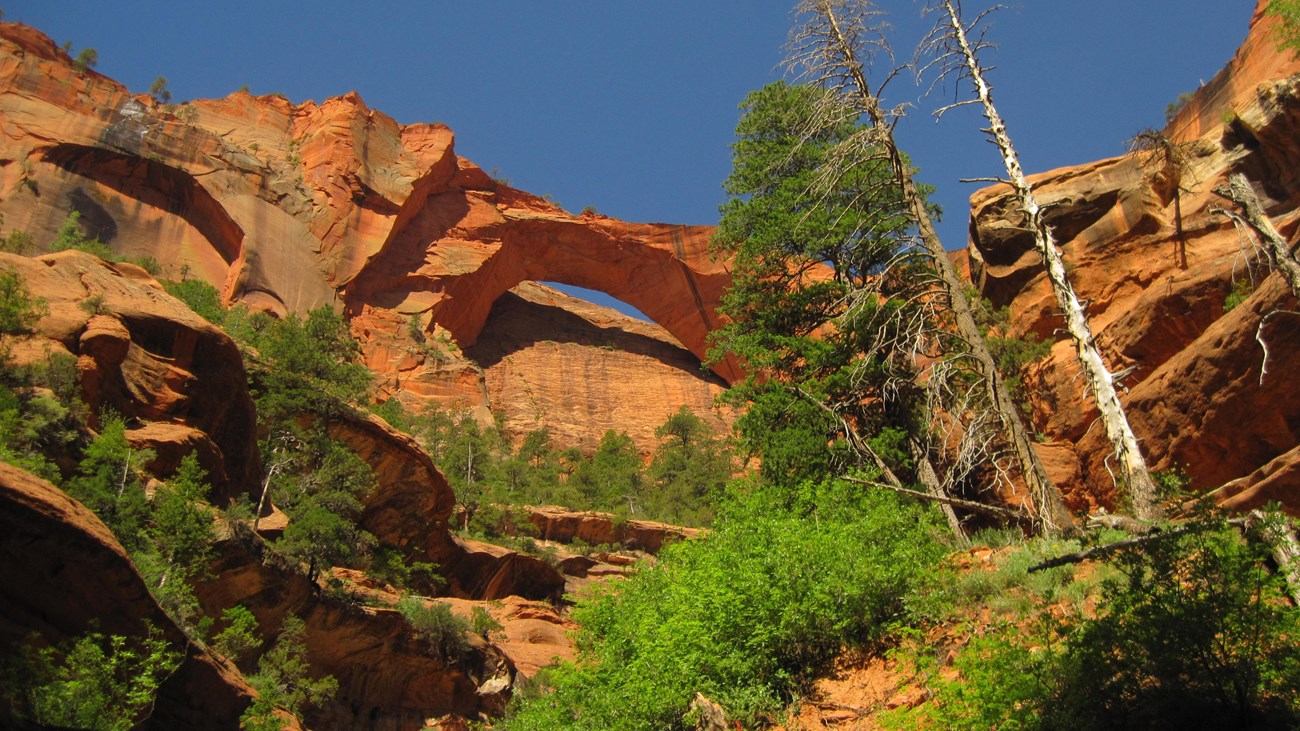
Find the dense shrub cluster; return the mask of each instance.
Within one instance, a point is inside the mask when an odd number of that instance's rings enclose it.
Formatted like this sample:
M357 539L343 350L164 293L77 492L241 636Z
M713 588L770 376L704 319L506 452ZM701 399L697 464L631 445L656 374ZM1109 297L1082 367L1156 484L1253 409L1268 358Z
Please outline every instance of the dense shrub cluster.
M581 663L557 667L543 680L548 692L520 705L505 729L682 729L692 727L686 715L696 692L722 704L733 716L752 721L783 706L842 647L878 639L901 614L904 598L917 578L935 562L941 552L929 514L888 494L865 493L842 482L808 483L789 491L748 483L737 485L709 537L666 548L658 562L579 605Z

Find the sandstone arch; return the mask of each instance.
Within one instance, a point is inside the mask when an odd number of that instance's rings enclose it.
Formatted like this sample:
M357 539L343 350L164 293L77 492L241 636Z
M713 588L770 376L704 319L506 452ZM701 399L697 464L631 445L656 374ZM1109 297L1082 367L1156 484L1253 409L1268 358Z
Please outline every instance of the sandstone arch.
M525 281L552 281L604 292L637 308L670 333L701 361L708 355L708 333L721 324L716 309L731 277L723 261L713 259L707 249L712 227L627 223L600 216L572 217L539 198L500 185L492 190L453 192L430 196L424 209L377 254L345 288L349 315L364 318L366 311L377 306L407 316L418 315L426 329L445 328L463 348L475 344L494 302L507 291ZM740 376L735 364L726 361L713 369L728 382Z

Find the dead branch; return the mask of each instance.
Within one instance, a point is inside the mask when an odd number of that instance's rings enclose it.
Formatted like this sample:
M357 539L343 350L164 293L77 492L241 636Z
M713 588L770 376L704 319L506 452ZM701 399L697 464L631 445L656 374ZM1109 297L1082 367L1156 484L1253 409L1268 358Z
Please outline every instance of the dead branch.
M907 488L854 477L847 476L842 478L847 481L871 487L889 490L897 493L911 496L922 500L940 503L972 512L988 515L1004 519L1028 522L1034 522L1034 516L1022 511L1000 507L963 499L931 494Z
M1300 298L1300 263L1289 245L1265 213L1258 197L1243 174L1234 172L1229 178L1228 183L1214 189L1215 193L1236 203L1241 209L1240 213L1217 209L1237 222L1244 222L1262 241L1272 267L1281 271L1295 297Z

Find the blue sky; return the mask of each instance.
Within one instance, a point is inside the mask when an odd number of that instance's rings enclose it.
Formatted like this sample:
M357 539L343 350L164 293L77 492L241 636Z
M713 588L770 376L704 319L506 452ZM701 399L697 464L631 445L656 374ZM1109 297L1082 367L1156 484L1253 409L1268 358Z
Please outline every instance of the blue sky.
M98 70L141 92L159 75L166 76L175 100L224 96L246 83L254 93L280 92L297 102L358 91L369 105L403 122L442 121L457 131L457 151L535 194L548 194L574 213L589 205L623 220L715 224L741 98L778 77L792 0L605 0L296 2L232 0L220 3L81 0L0 0L6 19L27 22L62 42L99 50ZM1028 170L1038 171L1119 154L1128 138L1145 127L1162 126L1166 103L1214 76L1244 39L1253 7L1251 0L1012 0L995 18L990 37L1000 45L992 62L996 98ZM965 245L967 201L975 187L957 179L997 175L1000 162L971 114L950 115L937 125L928 113L944 102L900 82L886 91L889 103L913 105L899 135L945 212L940 231L949 249ZM915 0L884 1L899 58L906 58L926 27ZM967 0L968 13L986 4Z

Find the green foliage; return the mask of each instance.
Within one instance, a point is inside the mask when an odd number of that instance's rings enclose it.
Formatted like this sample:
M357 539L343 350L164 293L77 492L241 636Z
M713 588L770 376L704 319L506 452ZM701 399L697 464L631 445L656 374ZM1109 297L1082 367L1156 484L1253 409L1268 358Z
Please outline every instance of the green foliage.
M28 332L46 312L46 305L42 298L33 299L22 276L15 272L3 271L0 275L0 335L13 335Z
M470 626L473 632L480 635L486 641L490 641L491 633L503 631L504 627L494 619L486 608L479 606L475 606L471 611Z
M1188 91L1179 94L1174 101L1168 104L1165 111L1166 123L1171 122L1176 115L1187 105L1194 96L1194 92Z
M0 459L56 483L61 481L61 475L48 456L62 453L78 436L68 410L55 400L41 395L30 389L14 389L7 385L0 385Z
M1278 41L1281 48L1291 51L1293 54L1300 53L1300 0L1272 0L1268 3L1266 12L1280 19L1281 23Z
M214 555L212 544L214 540L213 517L205 502L208 491L206 474L198 464L196 456L191 452L182 461L177 471L169 481L155 491L139 545L132 557L161 607L192 636L200 635L201 610L191 582L206 575L209 563Z
M1230 312L1247 300L1254 291L1254 285L1250 278L1244 278L1234 282L1232 291L1226 297L1222 307L1224 313Z
M158 76L152 83L148 92L149 96L158 104L166 104L171 101L172 95L168 88L168 80L163 76Z
M362 500L375 489L375 478L369 466L347 448L317 431L299 443L300 449L295 458L295 468L272 482L272 498L289 516L289 524L275 544L276 549L288 557L308 565L307 578L314 580L321 570L337 565L354 565L363 559L375 539L357 525L362 511Z
M155 257L149 256L133 258L127 260L143 269L152 276L157 277L162 273L162 267Z
M259 625L255 616L244 605L237 605L223 611L221 618L224 628L214 636L212 643L213 648L234 662L242 669L246 668L254 655L261 648L262 642L258 635Z
M1181 466L1176 465L1168 469L1152 473L1152 478L1157 490L1157 496L1162 500L1184 499L1193 496L1190 488L1191 482L1189 477Z
M636 506L635 502L643 493L644 478L642 461L634 443L626 433L606 430L590 459L580 461L575 465L568 484L577 491L584 505L607 510L622 509L631 512Z
M1016 628L973 643L955 662L961 679L933 681L934 702L897 715L897 727L1061 729L1186 728L1294 728L1300 718L1300 612L1283 599L1279 580L1268 573L1257 543L1246 543L1234 530L1211 522L1191 525L1188 532L1155 540L1119 554L1114 562L1119 571L1095 617L1041 626L1031 633Z
M242 333L261 355L261 367L254 370L258 410L266 419L277 421L306 412L328 415L344 404L363 402L373 382L373 374L359 361L360 347L350 335L346 321L329 307L323 306L308 313L305 320L292 312L280 320L250 317L248 329Z
M574 613L584 631L579 636L581 664L561 666L546 678L553 691L519 706L504 726L508 729L685 729L683 716L697 691L722 704L730 716L749 722L787 702L842 647L876 639L900 613L903 599L917 578L939 555L931 516L885 493L863 492L842 482L823 482L786 490L748 485L732 494L709 536L665 548L657 563L581 602Z
M414 630L425 639L440 657L454 663L463 660L471 651L466 635L471 629L471 623L455 615L446 603L407 596L401 599L398 605L398 609Z
M1028 333L1023 337L1010 337L1005 335L1010 326L1011 318L1009 307L994 308L971 287L966 294L972 305L972 314L979 326L1008 391L1022 415L1028 417L1030 413L1029 396L1020 380L1020 372L1024 366L1042 359L1050 353L1052 346L1051 341L1043 341L1034 333Z
M144 533L150 508L143 488L142 467L155 457L151 450L132 450L125 437L125 422L117 414L107 413L101 415L99 433L86 448L75 475L65 485L65 490L96 513L129 551L137 552L147 548Z
M30 234L24 231L12 231L0 239L0 252L22 255L28 255L36 249L34 237Z
M56 238L48 246L49 252L57 252L69 250L77 250L92 254L106 261L114 261L119 260L109 247L95 238L88 237L82 229L80 221L80 212L72 211L65 218L56 234Z
M711 508L734 471L727 445L717 438L712 429L685 405L654 432L662 441L649 467L648 474L656 489L646 496L648 512L659 520L686 525L708 524L712 518Z
M822 173L838 146L860 143L864 130L850 120L820 125L818 109L831 101L819 88L776 82L746 97L733 148L733 172L724 185L731 198L721 209L722 219L712 242L715 248L732 256L732 285L720 306L731 322L714 334L714 359L732 353L744 362L751 376L725 398L750 406L736 426L743 447L763 458L763 477L793 484L852 467L844 441L848 428L867 436L889 427L911 428L909 366L896 358L888 345L906 297L892 298L907 288L916 264L905 255L903 242L910 225L888 167L880 160L856 166L827 182ZM904 371L887 392L884 385L899 367Z
M411 589L421 593L435 594L445 587L445 580L438 572L439 568L436 563L417 561L407 561L400 550L387 544L378 544L371 552L369 565L366 570L367 575L398 589Z
M76 57L74 61L75 67L82 73L89 69L93 69L98 63L99 57L96 49L87 47L81 50Z
M282 724L273 712L276 707L285 709L299 718L308 707L317 707L334 698L338 690L337 680L331 675L312 679L304 645L305 625L301 619L290 616L285 619L282 630L274 645L259 660L257 672L248 677L249 683L259 692L259 698L245 712L241 720L241 727L248 729L282 729Z
M15 716L42 726L113 731L133 729L149 715L159 686L179 663L181 658L162 637L151 631L148 636L133 640L121 635L106 635L93 631L57 646L38 649L36 639L31 637L0 669L4 697Z
M222 307L220 293L216 288L206 282L196 279L186 279L182 281L166 281L162 283L168 294L180 300L192 310L210 322L219 326L224 324L226 320L226 310Z

